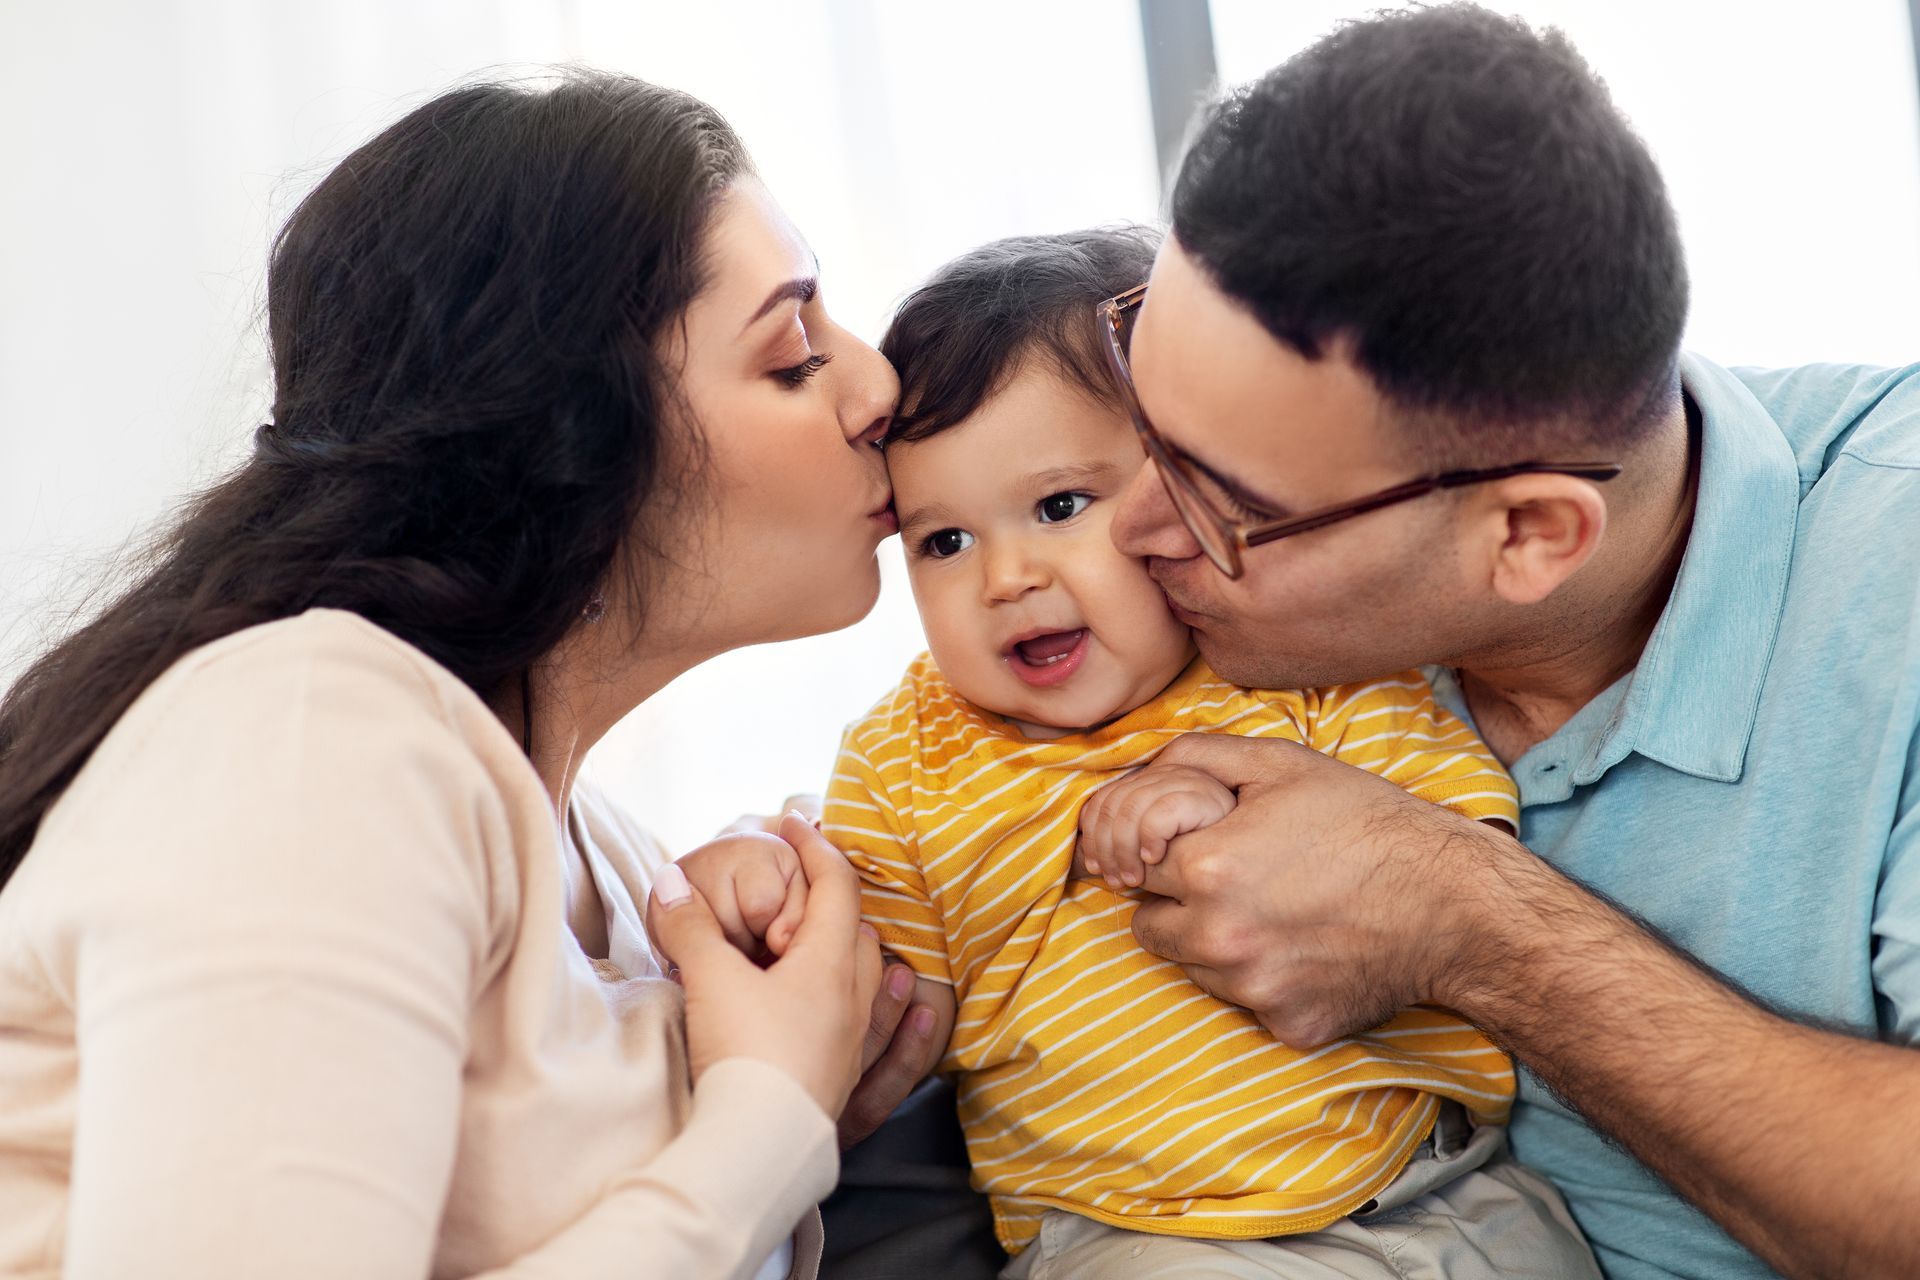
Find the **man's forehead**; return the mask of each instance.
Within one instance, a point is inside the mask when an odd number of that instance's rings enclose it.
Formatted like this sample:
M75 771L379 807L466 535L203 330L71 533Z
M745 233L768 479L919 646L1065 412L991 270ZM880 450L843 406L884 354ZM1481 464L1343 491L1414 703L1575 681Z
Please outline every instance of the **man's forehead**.
M1346 468L1397 470L1401 465L1382 430L1382 403L1370 379L1352 361L1342 343L1311 360L1273 336L1247 308L1218 287L1206 270L1170 237L1160 252L1132 337L1131 362L1141 406L1167 440L1212 465L1278 495L1275 485L1311 459Z

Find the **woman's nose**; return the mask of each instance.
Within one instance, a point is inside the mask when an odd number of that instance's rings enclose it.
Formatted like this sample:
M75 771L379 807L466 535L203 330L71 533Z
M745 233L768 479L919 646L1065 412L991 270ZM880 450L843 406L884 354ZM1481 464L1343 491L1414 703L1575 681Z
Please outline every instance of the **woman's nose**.
M1019 599L1030 591L1047 587L1051 582L1051 574L1043 561L1030 555L1022 545L1014 544L995 547L984 558L985 594L988 604L1009 603Z
M897 404L900 387L897 375L888 361L870 345L850 336L836 358L846 360L852 365L840 409L840 422L848 442L856 446L875 445L883 438Z

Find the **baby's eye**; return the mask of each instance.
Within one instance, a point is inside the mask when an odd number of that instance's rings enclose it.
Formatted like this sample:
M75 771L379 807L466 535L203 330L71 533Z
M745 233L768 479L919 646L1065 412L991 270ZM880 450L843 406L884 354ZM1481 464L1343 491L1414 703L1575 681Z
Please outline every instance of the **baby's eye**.
M1079 492L1065 492L1049 495L1038 503L1038 516L1041 523L1060 522L1069 519L1085 510L1093 500L1091 495Z
M945 528L928 535L923 544L924 553L934 558L946 558L959 553L975 543L974 535L964 530L956 528Z

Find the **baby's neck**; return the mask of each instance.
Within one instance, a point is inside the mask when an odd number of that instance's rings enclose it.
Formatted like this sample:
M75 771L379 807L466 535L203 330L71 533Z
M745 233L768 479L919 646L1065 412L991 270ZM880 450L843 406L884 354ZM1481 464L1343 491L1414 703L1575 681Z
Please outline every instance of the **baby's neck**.
M1033 740L1050 740L1090 731L1103 726L1076 727L1074 728L1035 724L1009 716L1002 716L1004 720L1016 729L1023 737Z
M1031 740L1052 740L1068 736L1095 732L1103 729L1162 697L1177 679L1178 675L1150 697L1118 710L1112 715L1094 724L1082 726L1064 726L1041 724L1025 721L1005 713L994 712L1024 737Z

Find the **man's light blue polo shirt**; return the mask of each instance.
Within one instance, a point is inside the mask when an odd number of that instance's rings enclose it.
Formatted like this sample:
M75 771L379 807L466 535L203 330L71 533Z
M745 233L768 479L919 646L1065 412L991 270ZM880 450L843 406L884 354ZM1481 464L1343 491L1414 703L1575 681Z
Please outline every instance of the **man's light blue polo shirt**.
M1702 447L1696 515L1673 594L1636 668L1512 765L1523 803L1522 838L1536 853L1635 913L1781 1013L1920 1044L1920 370L1819 366L1777 372L1729 371L1688 356L1682 382L1702 416ZM1770 1276L1769 1270L1524 1074L1511 1131L1515 1155L1558 1183L1611 1280ZM1804 1116L1773 1112L1743 1117L1756 1134L1807 1123ZM1435 672L1441 700L1466 712L1450 674Z

